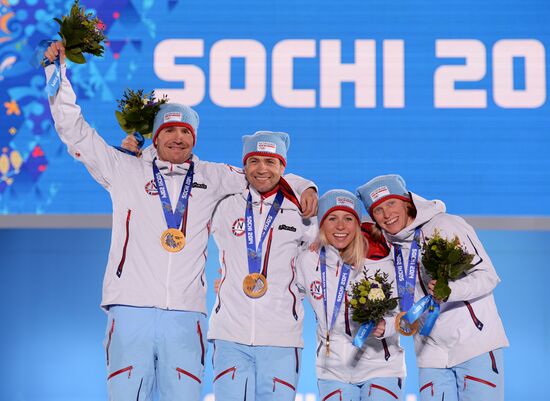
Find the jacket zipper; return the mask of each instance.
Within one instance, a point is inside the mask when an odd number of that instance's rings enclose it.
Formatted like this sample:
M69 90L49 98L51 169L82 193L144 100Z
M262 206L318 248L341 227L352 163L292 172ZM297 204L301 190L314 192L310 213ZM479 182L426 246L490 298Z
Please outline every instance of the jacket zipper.
M276 383L279 383L288 387L293 391L296 391L295 387L291 384L283 380L276 377L274 377L273 380L273 392L275 392L276 388Z
M128 209L127 213L126 224L126 233L125 240L123 248L122 256L117 269L116 274L119 278L121 277L125 261L128 242L129 240L129 228L131 216L131 209Z
M182 369L178 367L176 370L178 374L178 379L181 380L181 374L183 374L198 382L200 385L201 381L197 376L196 376L187 371Z
M225 375L231 372L232 372L232 376L231 379L234 380L236 372L236 367L234 366L232 367L227 369L221 372L214 378L213 382L215 382L220 378Z
M197 323L197 333L199 338L201 349L201 363L203 367L205 364L205 350L200 322L198 320Z
M476 316L472 306L471 305L468 301L464 301L464 303L467 307L471 317L474 323L478 330L482 330L484 325Z
M128 380L131 376L131 372L133 368L133 366L131 365L129 366L119 370L112 373L108 376L107 380L109 380L114 377L125 372L128 372Z
M348 336L351 336L351 330L349 320L349 304L348 295L346 291L345 294L345 331Z
M291 287L293 282L294 282L295 276L295 260L294 257L291 261L291 265L292 277L290 282L288 286L288 289L291 294L293 298L293 300L292 313L295 320L298 321L298 316L296 310L297 297L296 296L293 292Z
M388 347L386 339L381 339L384 350L385 356L384 355L386 362L390 357L391 355L389 351L389 347Z
M108 340L106 346L106 362L108 367L109 365L109 360L110 362L109 354L109 350L112 338L113 332L114 334L115 323L115 319L112 320L110 331L109 329Z
M218 299L218 304L215 309L215 312L218 313L221 307L221 294L222 286L225 280L226 276L225 276L227 269L226 270L225 255L225 250L222 250L222 258L223 272L223 276L220 282L217 295Z
M369 395L370 397L373 389L377 389L385 392L391 396L396 399L398 399L398 396L390 390L385 387L375 384L371 384L369 390Z

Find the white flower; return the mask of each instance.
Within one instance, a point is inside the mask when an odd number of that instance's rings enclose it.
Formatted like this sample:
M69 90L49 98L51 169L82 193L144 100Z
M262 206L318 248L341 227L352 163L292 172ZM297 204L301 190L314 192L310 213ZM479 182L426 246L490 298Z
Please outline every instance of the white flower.
M385 295L381 287L378 288L371 288L368 295L368 299L372 301L379 300L383 300L385 299Z

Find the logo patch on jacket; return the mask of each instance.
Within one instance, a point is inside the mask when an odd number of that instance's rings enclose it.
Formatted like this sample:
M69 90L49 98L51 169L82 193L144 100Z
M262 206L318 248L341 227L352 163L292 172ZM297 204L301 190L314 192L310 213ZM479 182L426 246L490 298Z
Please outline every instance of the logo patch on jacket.
M235 220L232 226L232 233L236 236L240 236L244 235L245 231L245 227L244 218L240 218L236 220Z
M194 188L207 189L207 185L203 183L201 183L193 182L193 183L192 187Z
M292 226L288 226L284 224L280 224L278 228L280 230L285 230L293 232L296 232L297 230L296 228Z
M145 190L149 195L153 195L154 196L158 195L158 191L154 179L145 184Z
M316 280L311 283L310 288L310 292L313 298L317 300L321 300L323 296L322 291L322 286L320 280Z

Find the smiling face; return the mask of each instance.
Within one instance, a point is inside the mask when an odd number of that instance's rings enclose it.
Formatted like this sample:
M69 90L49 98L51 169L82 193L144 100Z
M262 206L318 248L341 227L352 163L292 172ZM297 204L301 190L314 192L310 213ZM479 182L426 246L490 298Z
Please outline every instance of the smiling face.
M377 224L385 231L392 235L396 234L412 223L415 220L408 214L408 208L409 202L406 202L400 199L390 198L377 205L372 211L372 215Z
M180 164L191 158L194 142L194 138L191 132L188 128L180 126L169 126L161 130L158 135L155 144L157 148L159 159L170 162L174 164Z
M263 193L270 191L278 184L284 172L285 167L279 159L274 157L260 156L251 156L246 159L246 163L244 169L246 177L251 186L255 188L258 192Z
M356 230L358 222L355 216L351 213L344 210L335 210L327 215L323 221L321 227L329 244L339 250L343 250L354 240L357 230Z

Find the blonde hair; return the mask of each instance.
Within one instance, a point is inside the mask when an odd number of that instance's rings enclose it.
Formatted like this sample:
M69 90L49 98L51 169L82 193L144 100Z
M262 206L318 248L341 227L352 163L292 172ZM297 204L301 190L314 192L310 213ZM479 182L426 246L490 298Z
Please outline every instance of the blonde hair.
M357 221L355 228L354 238L347 247L339 251L340 255L345 263L357 268L362 268L368 249L368 244L362 233L360 224ZM324 230L324 224L322 224L319 231L319 241L321 246L330 245Z

